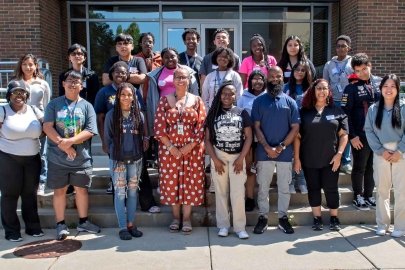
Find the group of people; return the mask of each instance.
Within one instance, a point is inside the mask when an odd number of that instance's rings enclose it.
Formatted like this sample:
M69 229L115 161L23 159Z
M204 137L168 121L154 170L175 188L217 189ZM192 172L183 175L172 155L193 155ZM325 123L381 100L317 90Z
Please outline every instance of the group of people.
M36 195L43 193L45 180L48 187L54 190L53 202L58 240L64 240L70 233L65 221L66 196L69 186L73 186L79 219L76 230L97 233L101 229L88 219L88 189L91 185L92 164L91 151L91 137L101 135L103 151L109 156L111 183L120 239L129 240L143 235L134 224L138 200L142 211L157 213L161 211L153 196L146 161L155 156L159 172L160 204L171 205L173 218L169 226L170 232L192 233L192 207L204 204L206 182L205 169L211 172L211 188L215 193L218 236L228 237L231 227L229 200L231 205L233 231L241 240L249 237L246 228L246 212L258 207L258 220L253 232L257 234L264 233L268 225L269 191L275 168L277 176L278 201L277 209L279 228L288 235L295 232L288 219L290 196L298 191L307 195L313 216L313 230L323 230L320 191L324 191L330 214L329 230L340 231L338 178L340 171L351 172L354 196L353 205L361 210L376 207L377 235L385 235L390 230L390 188L394 186L395 201L393 238L405 235L404 184L402 180L405 171L405 108L399 99L400 81L394 73L381 78L371 75L371 61L365 53L349 55L351 40L347 35L339 36L336 41L336 56L326 63L322 78L318 79L314 66L305 54L303 45L297 35L286 38L280 61L268 54L266 42L261 35L255 34L250 40L250 55L242 60L229 48L229 32L219 28L212 37L217 49L204 57L196 54L201 35L193 29L186 29L182 37L187 50L179 54L174 48L165 48L160 53L153 50L155 39L152 33L142 33L138 42L141 51L133 56L134 41L132 36L124 33L115 36L115 47L118 55L107 60L104 68L100 88L97 74L83 66L88 55L83 45L75 44L67 49L71 68L59 77L59 97L50 100L51 93L39 70L36 57L30 54L23 56L18 63L14 80L8 84L7 104L0 109L0 179L2 224L8 241L22 241L20 225L16 211L19 196L26 234L39 237L44 235L39 222ZM258 189L257 200L253 194L257 183ZM377 188L377 197L373 196L374 184Z

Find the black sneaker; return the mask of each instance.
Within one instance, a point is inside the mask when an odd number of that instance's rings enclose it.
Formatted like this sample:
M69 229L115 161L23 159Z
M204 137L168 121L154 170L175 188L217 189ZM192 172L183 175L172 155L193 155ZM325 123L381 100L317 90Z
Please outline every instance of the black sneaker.
M330 219L330 230L335 231L339 231L341 230L340 223L339 219L335 216L331 216Z
M245 203L245 210L246 212L250 212L254 210L255 206L255 200L251 198L246 198Z
M40 237L44 236L44 232L40 229L33 229L35 230L26 229L25 232L28 235L35 237Z
M138 227L131 227L133 228L128 228L128 231L133 237L138 238L143 236L143 233L136 228Z
M130 240L132 239L132 235L130 233L127 229L123 229L119 231L119 236L121 240Z
M312 229L315 231L319 231L323 230L323 228L322 217L314 217Z
M284 233L289 234L293 234L294 232L294 231L291 225L288 220L288 217L286 216L281 217L283 218L279 218L279 223L278 228L284 232Z
M107 189L106 190L106 194L113 194L114 192L114 190L111 178L110 177L111 182L110 180L109 185Z
M367 206L372 208L375 209L376 207L376 199L373 197L367 197L369 198L364 198L364 201Z
M353 206L360 210L369 210L369 208L365 202L364 198L363 198L359 193L353 201Z
M20 233L12 233L8 235L7 234L5 238L9 241L14 242L19 242L23 240Z
M260 215L258 219L258 221L253 231L256 234L262 234L267 229L268 225L268 219L262 215Z

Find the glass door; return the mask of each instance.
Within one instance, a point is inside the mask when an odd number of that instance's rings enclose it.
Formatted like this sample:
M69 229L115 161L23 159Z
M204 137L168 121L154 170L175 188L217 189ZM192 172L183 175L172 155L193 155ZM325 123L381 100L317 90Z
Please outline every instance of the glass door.
M222 28L228 31L230 35L230 43L228 47L232 49L236 54L240 55L239 33L237 23L202 23L201 26L201 48L204 55L209 53L215 50L215 46L213 42L214 38L213 36L215 31L220 28Z
M163 45L162 49L167 47L171 47L174 48L180 53L186 50L186 46L184 44L182 37L183 32L187 29L190 28L194 29L200 32L200 24L192 23L164 23L163 28ZM200 56L202 51L201 48L201 43L197 51L197 52Z

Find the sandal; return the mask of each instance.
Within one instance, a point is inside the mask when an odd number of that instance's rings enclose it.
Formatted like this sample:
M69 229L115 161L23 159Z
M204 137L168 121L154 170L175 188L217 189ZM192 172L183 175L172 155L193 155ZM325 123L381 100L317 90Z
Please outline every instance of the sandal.
M173 219L172 223L169 226L170 233L171 232L178 232L180 228L180 223L178 219Z
M186 235L191 234L192 230L192 228L191 221L183 221L182 232L184 232L182 233Z

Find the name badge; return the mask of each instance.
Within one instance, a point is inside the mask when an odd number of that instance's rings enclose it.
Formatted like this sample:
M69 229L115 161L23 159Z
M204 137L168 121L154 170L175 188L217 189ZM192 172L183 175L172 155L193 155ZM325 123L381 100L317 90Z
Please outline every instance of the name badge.
M340 93L343 92L343 89L341 85L339 83L337 86L338 93L339 91Z
M284 76L285 78L289 78L291 75L291 71L286 71L285 73L284 71Z
M328 121L336 119L335 118L335 116L333 115L327 115L326 118Z
M67 114L68 113L64 110L60 111L58 111L57 114L57 118L66 118Z
M130 73L138 73L138 69L135 67L130 67L129 70Z
M178 135L184 135L184 127L183 122L177 122L177 131Z
M83 88L86 88L87 86L87 82L85 79L82 83Z
M213 64L212 65L212 69L215 70L219 67L218 66Z
M166 85L166 81L162 80L159 80L158 85L162 87Z
M332 74L339 74L339 72L337 68L333 68L332 70Z

